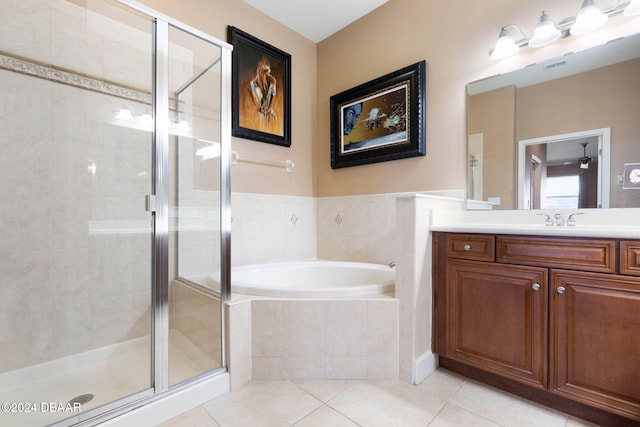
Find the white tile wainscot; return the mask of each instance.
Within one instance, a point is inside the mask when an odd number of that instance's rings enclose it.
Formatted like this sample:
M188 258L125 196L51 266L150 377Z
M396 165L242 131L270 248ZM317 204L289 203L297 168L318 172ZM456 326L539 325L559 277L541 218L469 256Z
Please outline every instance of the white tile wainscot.
M230 368L232 389L251 380L308 379L398 379L398 300L389 295L376 295L351 299L283 299L257 298L229 304L230 319L243 324L242 328L232 327L230 335Z
M319 300L314 299L280 300L252 299L252 379L257 380L294 379L398 379L398 300L388 296L375 296L371 298Z

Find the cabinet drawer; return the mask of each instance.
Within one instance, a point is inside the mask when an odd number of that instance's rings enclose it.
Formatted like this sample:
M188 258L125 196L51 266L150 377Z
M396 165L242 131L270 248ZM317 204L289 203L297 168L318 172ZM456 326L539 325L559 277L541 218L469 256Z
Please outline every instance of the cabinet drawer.
M599 272L615 273L616 265L616 242L612 240L536 237L497 236L496 258L498 262L516 264Z
M474 260L487 261L494 261L495 255L495 239L493 235L473 234L446 234L446 251L447 257L453 258Z
M630 275L640 276L640 241L626 241L622 240L620 243L620 273Z

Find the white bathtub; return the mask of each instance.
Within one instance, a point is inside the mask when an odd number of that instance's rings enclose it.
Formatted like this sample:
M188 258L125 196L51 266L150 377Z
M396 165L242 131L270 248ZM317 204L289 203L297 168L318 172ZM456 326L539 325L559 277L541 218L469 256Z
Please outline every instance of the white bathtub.
M367 295L391 292L395 290L395 270L385 265L362 263L328 261L301 261L293 262L249 265L233 268L231 274L232 292L252 295L276 297L313 298L338 297Z

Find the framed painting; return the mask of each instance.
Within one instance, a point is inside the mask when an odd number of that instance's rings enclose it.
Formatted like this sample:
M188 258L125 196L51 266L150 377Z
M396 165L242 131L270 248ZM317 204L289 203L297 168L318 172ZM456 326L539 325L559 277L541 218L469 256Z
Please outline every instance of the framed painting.
M245 138L288 147L291 143L291 56L284 52L234 27L228 26L228 40L234 47L232 55L232 135Z
M331 167L335 169L345 167L426 155L425 133L425 104L426 100L425 87L426 61L421 61L333 96L330 99L331 143Z

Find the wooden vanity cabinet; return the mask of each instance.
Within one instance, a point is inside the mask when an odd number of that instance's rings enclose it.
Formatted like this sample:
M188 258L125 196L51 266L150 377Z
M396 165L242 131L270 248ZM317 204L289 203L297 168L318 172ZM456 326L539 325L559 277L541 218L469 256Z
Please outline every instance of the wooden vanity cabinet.
M551 270L551 305L553 309L550 321L550 340L551 344L550 363L550 389L553 393L607 410L630 416L640 425L640 278L580 272Z
M640 276L640 241L634 241L622 240L620 243L620 274Z
M590 239L455 233L434 233L433 319L434 353L439 354L440 366L604 426L640 425L640 276L640 242L614 239Z
M519 380L537 387L544 388L547 382L547 302L547 272L544 268L516 266L459 260L451 260L447 265L447 320L448 325L446 354L451 358Z

